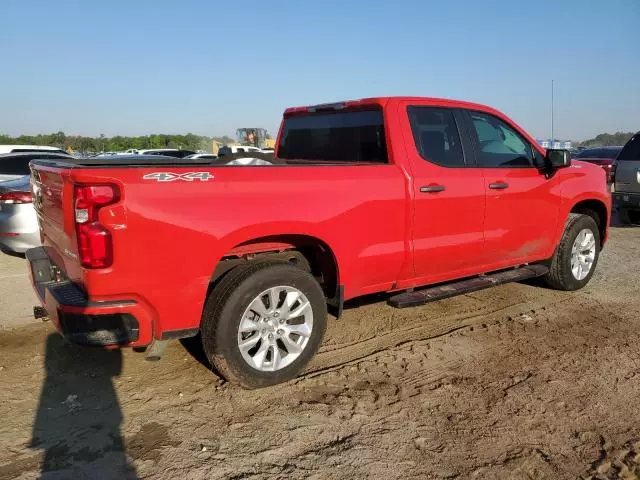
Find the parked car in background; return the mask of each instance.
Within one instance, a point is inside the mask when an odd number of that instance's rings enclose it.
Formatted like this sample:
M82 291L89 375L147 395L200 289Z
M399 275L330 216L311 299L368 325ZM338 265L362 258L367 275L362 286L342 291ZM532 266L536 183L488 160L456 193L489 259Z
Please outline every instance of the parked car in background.
M595 164L601 166L607 174L607 180L609 183L613 182L613 168L616 158L623 148L622 146L606 146L608 147L587 148L573 155L573 159Z
M614 169L614 183L613 194L614 204L618 207L620 222L627 224L633 224L640 225L640 132L638 132L627 142L618 156L616 162Z
M95 155L97 157L102 157L118 155L119 153L120 152L110 151L104 151L106 152L101 152Z
M188 156L197 153L191 150L171 149L145 149L143 150L138 150L138 155L157 155L173 157L178 158L184 158Z
M125 151L113 152L105 152L97 156L101 157L106 156L138 155L158 155L171 157L178 158L183 158L190 155L196 154L196 152L191 150L176 149L168 148L163 149L129 149Z
M262 149L253 146L231 145L226 145L219 148L218 152L218 156L221 157L227 155L242 153L263 153Z
M48 146L32 145L0 145L0 154L13 153L38 152L49 152L54 153L67 154L67 152L57 147Z
M69 160L70 156L64 153L58 153L53 150L41 150L34 152L0 154L0 251L7 252L24 253L26 250L41 245L36 213L34 209L32 192L30 184L30 175L29 162L36 158Z

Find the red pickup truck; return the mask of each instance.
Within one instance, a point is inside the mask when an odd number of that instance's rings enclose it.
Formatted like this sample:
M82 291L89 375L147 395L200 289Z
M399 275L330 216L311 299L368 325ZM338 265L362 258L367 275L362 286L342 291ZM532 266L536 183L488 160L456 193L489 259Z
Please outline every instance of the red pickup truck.
M564 290L580 289L591 279L608 232L611 202L602 168L571 160L566 151L542 150L530 136L502 113L479 104L431 98L394 97L369 99L288 109L284 114L273 162L230 162L141 156L66 160L33 160L32 181L43 246L27 252L34 287L55 326L70 341L88 345L149 347L147 356L158 357L166 340L200 335L207 357L223 376L246 387L266 386L293 378L317 351L325 331L328 305L339 316L346 300L376 292L393 292L388 303L401 308L510 281L541 277L551 287Z

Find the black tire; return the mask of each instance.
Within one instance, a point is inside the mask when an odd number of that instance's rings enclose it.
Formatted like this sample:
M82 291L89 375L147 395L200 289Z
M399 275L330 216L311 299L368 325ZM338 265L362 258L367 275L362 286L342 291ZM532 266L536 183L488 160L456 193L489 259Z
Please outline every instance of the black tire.
M620 208L618 211L618 218L621 225L629 225L631 224L630 213L628 208Z
M621 225L640 225L640 210L631 209L627 208L620 208L618 212L618 217Z
M596 269L599 257L601 244L599 230L597 223L591 216L572 213L567 220L562 238L551 260L549 273L542 277L542 279L546 285L554 289L566 291L571 291L583 288L590 280ZM578 235L584 229L589 229L594 236L595 240L595 257L591 268L587 276L583 279L579 280L573 275L571 267L571 255L572 247Z
M312 275L291 263L275 261L259 261L239 266L228 272L210 294L204 309L201 330L203 348L210 362L225 379L249 389L269 386L290 380L295 377L315 354L321 343L326 329L327 317L327 308L324 294L319 284ZM250 303L261 293L275 286L291 286L302 292L308 298L313 314L313 325L307 345L293 362L285 367L275 371L264 372L248 364L245 360L238 346L238 329L243 316Z

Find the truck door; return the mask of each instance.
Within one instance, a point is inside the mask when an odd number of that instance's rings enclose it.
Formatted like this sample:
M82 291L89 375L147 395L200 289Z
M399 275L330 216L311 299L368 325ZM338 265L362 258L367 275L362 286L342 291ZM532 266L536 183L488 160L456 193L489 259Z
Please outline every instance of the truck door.
M403 102L400 106L399 116L405 139L405 148L413 178L411 186L414 205L412 236L414 259L414 278L401 287L434 283L482 271L481 258L484 246L485 189L481 172L469 165L468 160L472 158L459 128L461 119L457 110L435 106L424 106Z
M483 112L467 110L465 112L472 140L475 144L476 162L483 175L486 190L485 237L485 253L483 257L491 270L547 258L553 254L555 231L558 219L560 200L559 192L554 190L559 176L548 178L542 168L543 157L515 128L496 116Z

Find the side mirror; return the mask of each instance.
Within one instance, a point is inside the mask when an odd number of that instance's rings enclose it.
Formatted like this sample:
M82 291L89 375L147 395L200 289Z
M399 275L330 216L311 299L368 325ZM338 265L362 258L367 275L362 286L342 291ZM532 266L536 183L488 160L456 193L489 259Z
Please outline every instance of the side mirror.
M553 170L557 169L564 168L571 166L571 156L569 150L547 149L546 154L545 160L548 166Z

